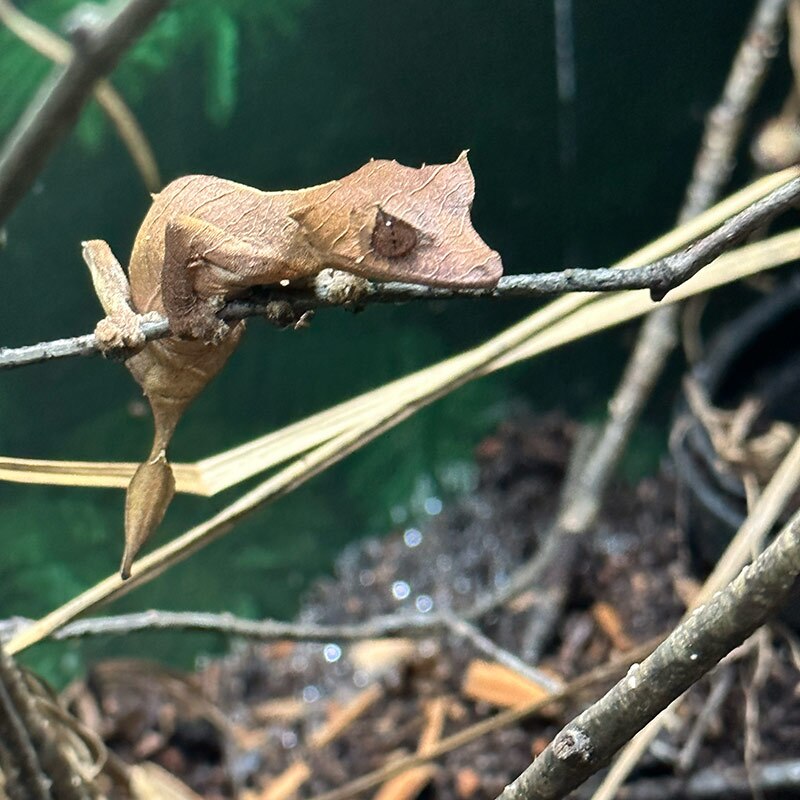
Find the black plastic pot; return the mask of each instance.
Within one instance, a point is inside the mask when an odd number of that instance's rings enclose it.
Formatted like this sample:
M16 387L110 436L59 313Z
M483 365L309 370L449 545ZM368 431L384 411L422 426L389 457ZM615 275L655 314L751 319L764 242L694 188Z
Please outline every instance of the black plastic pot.
M800 279L795 279L755 303L715 335L702 362L691 373L715 408L735 410L746 397L756 397L763 406L753 430L755 434L766 431L776 419L800 426ZM706 430L683 397L678 404L671 440L679 487L679 515L686 529L696 566L703 573L711 569L746 516L745 490L741 479L731 470L721 465ZM796 586L784 618L800 630L800 584ZM791 503L783 521L795 510L797 503Z

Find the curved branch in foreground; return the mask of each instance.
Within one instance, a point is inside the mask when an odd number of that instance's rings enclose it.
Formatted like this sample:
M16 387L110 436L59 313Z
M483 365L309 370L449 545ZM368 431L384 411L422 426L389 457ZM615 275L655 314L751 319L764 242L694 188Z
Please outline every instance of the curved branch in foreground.
M751 564L746 566L732 582L684 620L656 650L640 664L632 665L627 675L602 698L565 726L522 775L506 787L499 800L541 800L561 798L606 764L616 751L651 719L742 642L782 606L800 570L800 515L799 511L770 546Z
M107 23L95 27L85 22L74 33L74 54L69 63L49 86L45 96L41 92L32 102L0 153L0 224L4 221L27 192L49 156L63 137L74 125L83 107L93 92L96 82L113 69L126 49L130 47L167 4L169 0L129 0Z
M537 297L573 292L615 292L624 290L649 289L654 299L663 299L668 292L679 286L751 233L800 200L800 177L794 177L730 218L719 227L681 251L643 266L626 268L569 269L558 272L535 273L502 277L495 289L475 290L438 289L396 282L369 285L354 303L343 303L352 307L373 303L393 303L414 300L434 300L488 297L500 298ZM221 317L231 320L260 315L285 326L287 320L302 322L305 314L317 308L342 305L341 287L327 287L320 281L315 290L297 291L276 290L269 292L265 301L232 301L222 310ZM93 333L81 336L15 348L0 348L0 369L12 368L64 357L93 354L99 351ZM146 340L161 338L170 334L166 319L141 324ZM2 163L0 163L0 215L2 215Z
M94 97L113 125L127 150L148 192L159 192L162 184L157 163L151 147L135 116L124 100L107 79L99 79L94 88ZM50 30L24 14L8 0L0 0L0 20L11 32L32 49L57 64L68 64L73 55L72 47Z

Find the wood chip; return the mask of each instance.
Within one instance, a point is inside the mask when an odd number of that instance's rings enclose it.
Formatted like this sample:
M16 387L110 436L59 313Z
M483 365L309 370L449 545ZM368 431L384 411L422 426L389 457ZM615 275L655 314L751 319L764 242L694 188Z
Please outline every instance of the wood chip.
M469 663L462 685L462 693L470 699L505 708L521 706L548 697L550 693L538 684L501 665L477 659Z
M382 697L384 693L382 686L375 682L355 696L352 700L332 713L326 723L309 736L308 742L309 746L316 749L326 746L337 737L370 707Z
M617 650L624 652L632 648L634 644L624 631L624 627L617 611L612 605L604 601L598 601L592 606L591 611L592 617Z
M348 659L354 667L371 675L378 675L412 658L416 652L417 646L413 640L405 638L386 638L382 639L365 640L355 643L348 648Z
M442 735L449 702L446 697L438 697L425 703L425 712L426 721L425 726L419 740L417 752L420 755L427 755L435 746L440 739Z
M374 796L374 800L414 800L436 774L436 767L431 764L425 764L406 770L383 784Z
M309 765L301 760L294 763L272 780L268 782L262 790L251 794L249 800L288 800L295 795L303 784L307 781L311 774Z
M285 723L292 722L303 716L307 706L302 700L294 697L282 697L263 702L253 707L252 716L255 722L262 724L270 722L281 722Z
M481 780L480 776L474 769L468 768L462 768L456 774L455 779L456 793L463 800L467 800L477 792L481 785Z

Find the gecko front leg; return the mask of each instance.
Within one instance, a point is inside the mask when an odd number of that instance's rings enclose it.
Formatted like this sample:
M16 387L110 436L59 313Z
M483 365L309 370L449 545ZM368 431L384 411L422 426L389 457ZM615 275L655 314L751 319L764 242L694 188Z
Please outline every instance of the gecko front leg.
M94 331L99 347L104 352L109 349L123 347L136 352L145 345L145 337L142 331L142 322L158 316L149 314L143 315L137 314L132 308L130 285L122 267L105 241L101 240L90 240L82 243L82 255L90 271L95 291L107 316L98 323Z
M162 274L162 298L173 334L185 338L199 339L207 343L217 344L228 334L229 326L216 315L226 300L256 285L267 285L287 279L295 280L300 274L312 274L319 270L316 262L309 264L307 258L301 271L268 242L257 245L237 237L205 221L186 215L178 215L165 226L165 253Z

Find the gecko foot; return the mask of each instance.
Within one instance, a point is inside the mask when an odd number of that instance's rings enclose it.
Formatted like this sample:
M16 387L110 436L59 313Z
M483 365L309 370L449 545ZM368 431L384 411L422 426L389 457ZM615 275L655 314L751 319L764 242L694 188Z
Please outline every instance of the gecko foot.
M97 323L94 332L99 349L104 353L110 350L122 348L136 352L144 347L146 340L141 326L147 315L143 316L132 314L121 319L110 317L106 317Z
M199 340L209 344L219 344L227 335L231 329L229 325L217 316L217 310L223 305L224 301L207 300L195 304L187 314L169 314L170 329L173 335L182 338Z
M320 272L312 281L312 285L317 296L333 304L354 307L359 306L365 297L369 295L371 284L367 279L339 270L328 268Z

